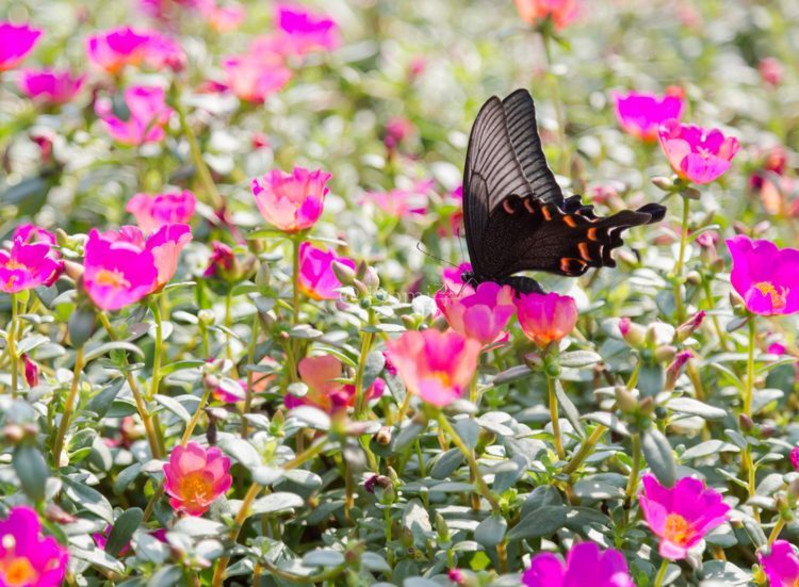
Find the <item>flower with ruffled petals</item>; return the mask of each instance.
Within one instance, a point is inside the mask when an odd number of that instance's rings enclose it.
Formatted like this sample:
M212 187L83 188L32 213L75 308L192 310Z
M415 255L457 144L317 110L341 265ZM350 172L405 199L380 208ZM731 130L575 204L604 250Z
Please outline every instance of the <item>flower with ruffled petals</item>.
M457 295L447 290L443 290L436 293L435 300L438 307L444 315L452 329L470 338L480 341L483 345L491 343L502 337L504 329L515 311L514 300L514 290L509 286L501 286L492 282L485 282L478 285L474 293L462 295Z
M61 269L61 265L55 257L50 244L45 242L27 242L20 238L15 238L12 243L10 251L0 250L0 291L7 293L14 293L35 288L43 284L48 285L57 277Z
M744 300L747 309L751 312L762 315L790 314L799 311L799 250L790 248L780 249L772 242L765 240L752 240L742 234L726 241L732 257L731 282L734 288Z
M680 118L684 107L684 101L680 96L674 95L659 96L654 94L633 92L627 94L613 93L613 97L615 101L615 112L618 122L626 132L649 143L657 140L660 125L668 120Z
M556 29L561 30L576 20L579 15L580 6L578 0L515 0L517 9L522 19L532 25L537 25L549 18L551 19Z
M592 587L636 587L630 575L626 560L621 552L615 549L601 550L598 545L592 542L582 542L572 546L568 553L565 563L553 553L543 552L534 556L529 567L522 576L522 584L526 587L569 587L585 584L589 576Z
M144 233L152 233L167 224L188 224L195 211L196 205L196 196L188 189L181 192L151 195L142 193L134 195L128 202L125 209L134 216L139 227Z
M184 446L176 446L172 451L168 462L163 467L165 478L165 491L170 497L170 505L177 511L194 516L200 516L208 510L211 504L226 492L231 486L232 478L229 473L230 459L222 453L220 449L213 447L206 449L193 441Z
M342 362L336 357L328 354L320 356L306 357L299 362L298 369L301 381L306 384L308 389L306 394L300 397L289 394L285 396L284 403L286 407L290 409L302 405L311 405L331 414L354 405L356 389L354 385L342 383L336 380L342 378ZM385 390L385 382L379 378L364 392L366 400L379 398Z
M156 290L160 289L166 285L176 274L180 252L192 239L191 228L186 224L168 224L163 226L147 238L146 249L152 253L155 266L157 270L157 281Z
M578 314L576 304L573 298L552 292L547 294L533 293L521 295L514 300L517 310L519 322L525 335L539 346L543 348L553 342L557 343L573 330L577 322Z
M312 227L322 214L325 196L330 192L326 184L332 175L322 170L311 171L296 166L292 173L285 173L280 170L273 170L262 177L253 179L251 187L259 210L266 221L284 232L293 233Z
M726 137L719 129L707 129L692 125L683 124L676 120L670 120L661 125L658 131L658 139L671 167L680 178L699 184L709 183L717 179L730 169L731 161L741 146L735 137Z
M8 70L13 68L32 51L34 47L43 33L43 31L32 28L26 24L19 25L15 25L9 22L0 22L0 72Z
M18 506L11 509L7 517L0 521L0 585L7 587L58 587L62 582L67 571L68 549L57 542L55 538L43 536L41 523L35 510L25 506Z
M238 381L228 377L224 377L217 382L214 386L211 393L213 398L224 403L233 404L242 401L246 398L246 382Z
M12 236L12 240L21 240L26 243L44 242L50 245L56 245L56 238L54 233L30 223L25 223L16 227Z
M722 494L705 486L702 481L689 477L681 478L672 489L662 486L652 474L643 476L644 491L639 494L639 502L646 521L650 528L660 539L659 552L662 557L672 560L680 560L687 556L690 549L698 544L708 532L726 521L730 506L722 502Z
M122 120L114 114L110 100L98 100L95 106L96 112L113 138L121 143L129 145L139 145L163 140L166 134L164 128L173 112L166 104L164 89L157 87L134 86L125 90L124 99L129 111L129 116L128 120Z
M299 272L298 281L301 291L311 298L317 300L329 300L338 298L339 294L337 290L342 285L333 270L332 263L336 261L354 270L356 265L352 259L337 256L334 252L315 247L306 241L300 245L299 258Z
M277 4L275 11L275 23L287 53L301 56L314 51L330 51L339 46L340 42L337 25L328 15L316 14L301 6L288 4Z
M19 88L29 97L45 103L57 105L70 102L81 89L85 80L85 75L74 76L70 71L45 69L39 70L28 69L21 72L18 81Z
M143 64L154 69L160 69L165 66L177 70L181 69L185 59L183 51L177 42L166 37L157 31L147 30L140 30L127 26L103 31L87 38L86 43L86 50L89 62L111 74L116 74L125 66L136 66Z
M408 390L418 395L424 400L436 406L446 406L460 397L469 384L477 367L477 362L482 346L479 341L467 338L454 330L443 333L433 329L423 331L408 331L398 338L387 343L388 355Z
M770 587L795 587L799 582L799 556L795 547L785 540L775 540L770 547L758 552L758 559L762 568L768 579Z

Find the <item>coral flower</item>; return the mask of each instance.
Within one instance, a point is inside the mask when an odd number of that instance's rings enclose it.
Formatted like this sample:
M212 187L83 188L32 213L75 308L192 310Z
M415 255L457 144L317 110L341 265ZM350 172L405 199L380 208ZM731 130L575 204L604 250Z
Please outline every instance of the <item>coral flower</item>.
M659 126L668 120L680 118L684 105L683 99L679 96L673 95L658 96L653 94L632 92L625 95L614 92L612 95L615 101L615 112L618 122L626 132L649 143L657 140Z
M177 446L171 451L169 462L163 465L165 476L165 491L170 497L170 505L177 511L194 516L200 516L208 510L211 504L226 492L231 486L232 478L229 473L230 459L222 454L221 450L215 447L206 449L193 441L184 446Z
M517 9L522 19L532 25L536 25L550 17L557 30L561 30L573 22L578 16L580 7L577 0L515 0Z
M331 414L351 406L354 404L356 390L354 385L344 384L336 380L342 378L342 363L337 357L330 355L306 357L299 362L298 369L302 382L308 386L308 390L305 396L299 397L289 394L285 396L284 403L286 407L290 409L302 405L311 405ZM364 393L367 400L375 399L381 396L385 388L384 380L378 378Z
M125 209L134 216L139 227L144 233L153 233L166 224L188 224L195 211L197 198L190 190L184 190L181 192L152 195L141 193L134 195L128 202Z
M722 496L719 492L705 487L704 483L691 477L681 478L673 488L666 488L659 484L655 477L650 474L643 477L644 492L639 495L639 502L647 523L652 531L660 538L659 552L662 557L672 560L679 560L686 557L690 549L698 544L708 532L726 521L729 506L722 501Z
M299 270L298 282L301 290L309 297L316 300L329 300L338 298L340 293L336 290L342 285L333 271L332 262L337 261L355 270L356 264L353 260L345 257L339 257L333 252L314 247L309 242L304 242L300 245L299 258Z
M578 314L576 304L573 298L555 293L542 294L536 293L523 294L514 300L517 310L520 325L526 336L542 348L553 342L557 343L571 332L576 325Z
M85 249L83 285L92 301L101 309L114 311L140 300L151 292L156 286L158 273L152 252L135 243L122 239L113 240L107 233L102 235L94 228L90 233Z
M0 250L0 291L7 293L14 293L35 288L45 284L50 285L60 272L61 265L52 251L50 244L45 242L27 242L21 238L14 238L10 251Z
M446 289L436 293L435 300L438 307L444 315L451 328L467 337L478 340L484 345L493 342L502 337L503 331L515 311L514 300L514 290L508 286L501 286L492 282L485 282L478 285L474 293L463 295L455 295Z
M479 341L467 338L455 331L443 332L431 329L423 331L408 331L397 339L387 343L388 357L396 368L407 389L435 406L445 406L462 396L463 391L467 388L477 367L477 361L482 348Z
M244 6L237 4L233 4L224 6L220 6L213 0L202 0L199 6L201 15L212 28L218 32L228 32L236 29L245 19L247 14Z
M180 252L192 239L191 228L186 224L168 224L163 226L147 238L145 248L152 253L155 266L157 270L157 282L156 289L162 289L176 274Z
M52 70L48 69L36 70L29 69L21 72L18 81L19 88L29 97L50 104L63 104L71 101L80 90L85 80L85 75L74 76L69 70Z
M758 71L763 81L769 86L773 88L781 84L784 79L784 67L780 61L773 57L767 57L758 62Z
M672 168L679 177L700 184L711 183L730 169L732 160L741 146L735 137L726 137L719 129L707 129L696 126L683 124L676 120L665 121L658 131L658 138L662 148Z
M340 42L336 23L326 15L316 14L301 6L286 4L277 4L275 15L276 27L281 35L286 53L302 56L313 51L330 51L339 46Z
M254 53L249 53L230 57L224 60L223 64L226 74L226 85L238 98L245 101L259 104L264 102L271 95L281 90L288 83L292 76L292 71L285 67L281 59L275 54L266 53L267 57Z
M779 249L772 242L765 240L752 240L742 234L726 241L731 254L733 265L731 273L731 282L733 287L744 300L747 309L752 313L763 315L791 314L799 310L799 250L789 248Z
M15 25L9 22L0 22L0 72L8 70L13 68L32 51L34 47L43 33L43 31L29 27L27 24Z
M391 216L398 218L402 218L410 214L422 215L426 213L429 203L429 193L435 183L431 180L417 182L409 189L396 188L388 192L368 192L365 199L371 201L378 207Z
M41 524L34 509L24 506L18 506L11 509L7 518L0 522L0 585L10 587L58 587L62 582L67 571L68 549L61 545L52 537L43 537L41 531Z
M593 587L636 587L629 573L627 564L621 552L612 548L603 551L594 542L583 542L572 546L568 553L565 565L557 555L546 552L538 554L532 558L530 567L523 573L522 584L526 587L569 587L585 584L588 576Z
M758 559L769 581L770 587L793 587L799 583L799 555L791 544L784 540L775 540L771 546L767 554L763 552L758 552Z
M165 133L164 127L167 123L173 111L166 103L164 90L158 87L152 87L134 86L125 90L124 99L130 113L129 119L125 120L118 118L113 112L110 100L98 100L95 106L95 111L102 121L113 138L121 143L129 145L140 145L145 143L158 142L164 139Z
M322 214L325 196L330 192L326 184L332 175L322 170L311 171L296 166L292 173L285 173L280 170L273 170L262 177L253 179L251 186L259 210L266 221L285 232L294 233L312 227Z

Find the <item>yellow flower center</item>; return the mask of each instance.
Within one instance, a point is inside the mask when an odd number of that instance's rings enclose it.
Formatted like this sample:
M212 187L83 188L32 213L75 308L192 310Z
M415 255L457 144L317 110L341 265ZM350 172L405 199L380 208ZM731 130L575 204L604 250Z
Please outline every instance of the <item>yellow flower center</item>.
M784 308L786 304L787 291L783 288L775 285L769 282L758 282L753 286L762 294L770 297L772 306L773 308L778 309Z
M125 278L123 273L118 269L108 270L110 269L101 269L98 273L95 280L97 284L117 288L126 287L130 287L130 282Z
M672 513L667 516L664 534L664 538L680 546L685 546L695 537L696 532L691 524L685 518L678 514Z
M37 570L33 567L28 558L24 557L7 556L0 560L0 578L3 584L9 587L19 587L37 583L39 576Z
M17 261L13 259L9 259L4 266L8 270L14 270L25 269L26 265Z
M191 503L202 503L208 500L212 492L212 488L201 472L197 472L189 475L184 478L181 483L181 496L184 501Z
M432 373L432 377L440 382L443 387L452 387L453 383L452 378L450 373L441 371L437 371Z

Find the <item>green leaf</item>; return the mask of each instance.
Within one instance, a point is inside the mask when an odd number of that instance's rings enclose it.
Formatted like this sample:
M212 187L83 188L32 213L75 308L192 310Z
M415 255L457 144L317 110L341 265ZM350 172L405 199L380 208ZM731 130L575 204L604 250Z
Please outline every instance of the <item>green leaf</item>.
M202 360L181 360L162 366L160 372L161 377L165 377L178 371L198 368L206 364L206 362Z
M592 351L578 350L561 354L558 360L558 362L561 366L571 368L579 368L594 365L602 361L602 357L598 354Z
M25 179L14 185L7 188L4 192L0 193L0 201L5 205L17 206L18 211L18 216L32 216L40 210L47 200L48 194L53 184L51 180L46 179L43 175L37 175Z
M727 415L727 411L704 403L698 400L689 397L671 398L664 406L673 411L703 418L706 420L719 420L724 419Z
M494 547L502 541L507 531L507 521L501 515L492 515L481 522L475 530L474 537L477 542L487 547Z
M255 501L247 513L247 518L255 515L272 514L280 512L284 512L305 506L304 500L297 494L286 492L276 492L260 498Z
M130 342L122 341L113 341L105 343L86 352L84 357L84 361L87 365L91 361L115 350L124 350L135 354L144 359L144 352L138 347Z
M580 420L580 414L565 392L559 380L555 378L554 382L556 395L558 402L562 408L567 419L581 438L585 438L586 436L585 431Z
M520 520L521 521L506 534L509 541L544 537L552 535L565 524L568 510L564 506L547 505L530 512Z
M143 511L139 508L135 507L127 510L118 517L109 535L105 549L107 553L114 557L118 556L121 550L128 545L133 535L143 520Z
M94 413L101 417L105 416L125 382L125 378L118 378L105 387L87 403L86 410Z
M94 330L96 322L96 316L94 311L90 309L79 308L72 313L68 320L68 330L71 344L76 348L83 346L90 338Z
M671 447L667 439L658 429L653 427L644 431L642 438L642 450L647 462L653 473L660 483L668 488L672 487L676 482L676 465Z
M191 416L184 406L178 402L178 401L171 397L159 394L156 394L152 397L161 405L181 419L187 424L191 421Z
M49 474L49 469L43 456L36 447L27 445L19 445L14 451L12 459L12 465L20 481L22 489L29 498L36 502L44 500L45 496L45 487Z
M533 372L527 365L518 365L500 373L495 376L492 382L492 386L496 387L502 385L524 378L531 376Z

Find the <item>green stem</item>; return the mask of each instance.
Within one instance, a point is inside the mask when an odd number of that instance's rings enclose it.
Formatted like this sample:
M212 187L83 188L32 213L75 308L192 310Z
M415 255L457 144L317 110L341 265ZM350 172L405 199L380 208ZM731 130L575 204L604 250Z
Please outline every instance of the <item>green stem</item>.
M663 581L665 577L666 571L668 567L668 559L663 559L660 566L659 570L655 579L654 587L662 587Z
M563 474L570 475L578 470L587 457L592 454L597 444L607 430L606 426L597 425L589 437L582 444L580 448L568 464L563 470Z
M779 536L786 523L784 517L780 515L772 531L769 536L768 540L768 544L770 547Z
M749 336L748 347L747 369L746 380L746 386L744 392L744 401L743 412L747 417L751 418L755 371L754 358L756 335L754 315L749 318L748 331Z
M232 361L233 358L231 345L232 341L231 337L232 327L232 287L227 290L225 297L225 313L224 320L226 329L225 336L226 338L225 353L228 360Z
M678 259L674 269L674 289L675 303L677 315L677 322L682 323L685 319L685 309L682 297L682 273L688 237L690 208L690 199L687 197L683 197L683 211L681 236Z
M569 171L569 147L567 142L565 126L565 115L558 81L555 75L551 70L553 64L551 48L552 37L546 30L541 32L542 37L547 71L553 81L552 86L552 98L555 110L556 118L558 129L558 139L560 148L559 167L560 174L568 175Z
M385 541L386 539L386 557L389 567L394 568L394 554L391 546L392 536L392 527L393 521L391 515L391 506L386 504L384 511Z
M12 316L11 324L7 332L8 351L11 364L11 387L12 397L16 398L18 393L19 361L16 349L16 342L18 322L18 314L17 295L13 293L10 296Z
M181 129L188 141L192 158L197 171L198 176L203 188L203 192L207 195L210 205L216 210L220 210L224 209L225 203L217 188L210 171L204 159L196 136L192 128L188 123L185 111L178 97L174 102L174 107L178 114Z
M626 500L627 504L631 504L634 498L638 483L638 479L640 471L641 447L640 435L637 432L631 435L632 445L632 467L626 492Z
M247 360L247 365L249 369L247 373L247 379L241 429L242 438L247 438L248 432L248 424L245 416L250 412L252 405L253 388L255 372L252 369L253 366L260 324L258 313L256 310L251 329L251 338L248 349Z
M547 376L548 390L548 400L554 440L554 444L559 460L565 460L565 451L562 444L561 433L559 421L558 404L556 393L555 378Z
M300 248L302 241L302 237L295 235L291 238L292 244L292 309L293 313L292 320L292 324L295 325L299 323L300 303L299 272L299 258Z
M362 341L358 365L354 382L355 390L355 407L354 416L356 420L361 419L363 413L367 404L364 387L364 374L369 352L372 346L374 334L371 332L364 332L362 335ZM371 307L368 311L368 325L373 327L374 321L374 313Z
M78 394L79 388L80 377L84 364L83 358L84 354L83 347L77 349L73 373L73 377L69 393L66 399L64 410L55 441L53 451L54 465L57 470L60 466L61 454L63 449L65 437L74 408L75 401Z
M188 443L203 411L210 398L212 390L213 389L207 385L199 404L196 410L187 426L181 439L181 445L184 446Z
M154 395L158 393L160 378L160 370L162 361L163 345L163 326L161 318L160 307L156 301L150 305L155 323L155 339L151 383L148 400L152 400Z

